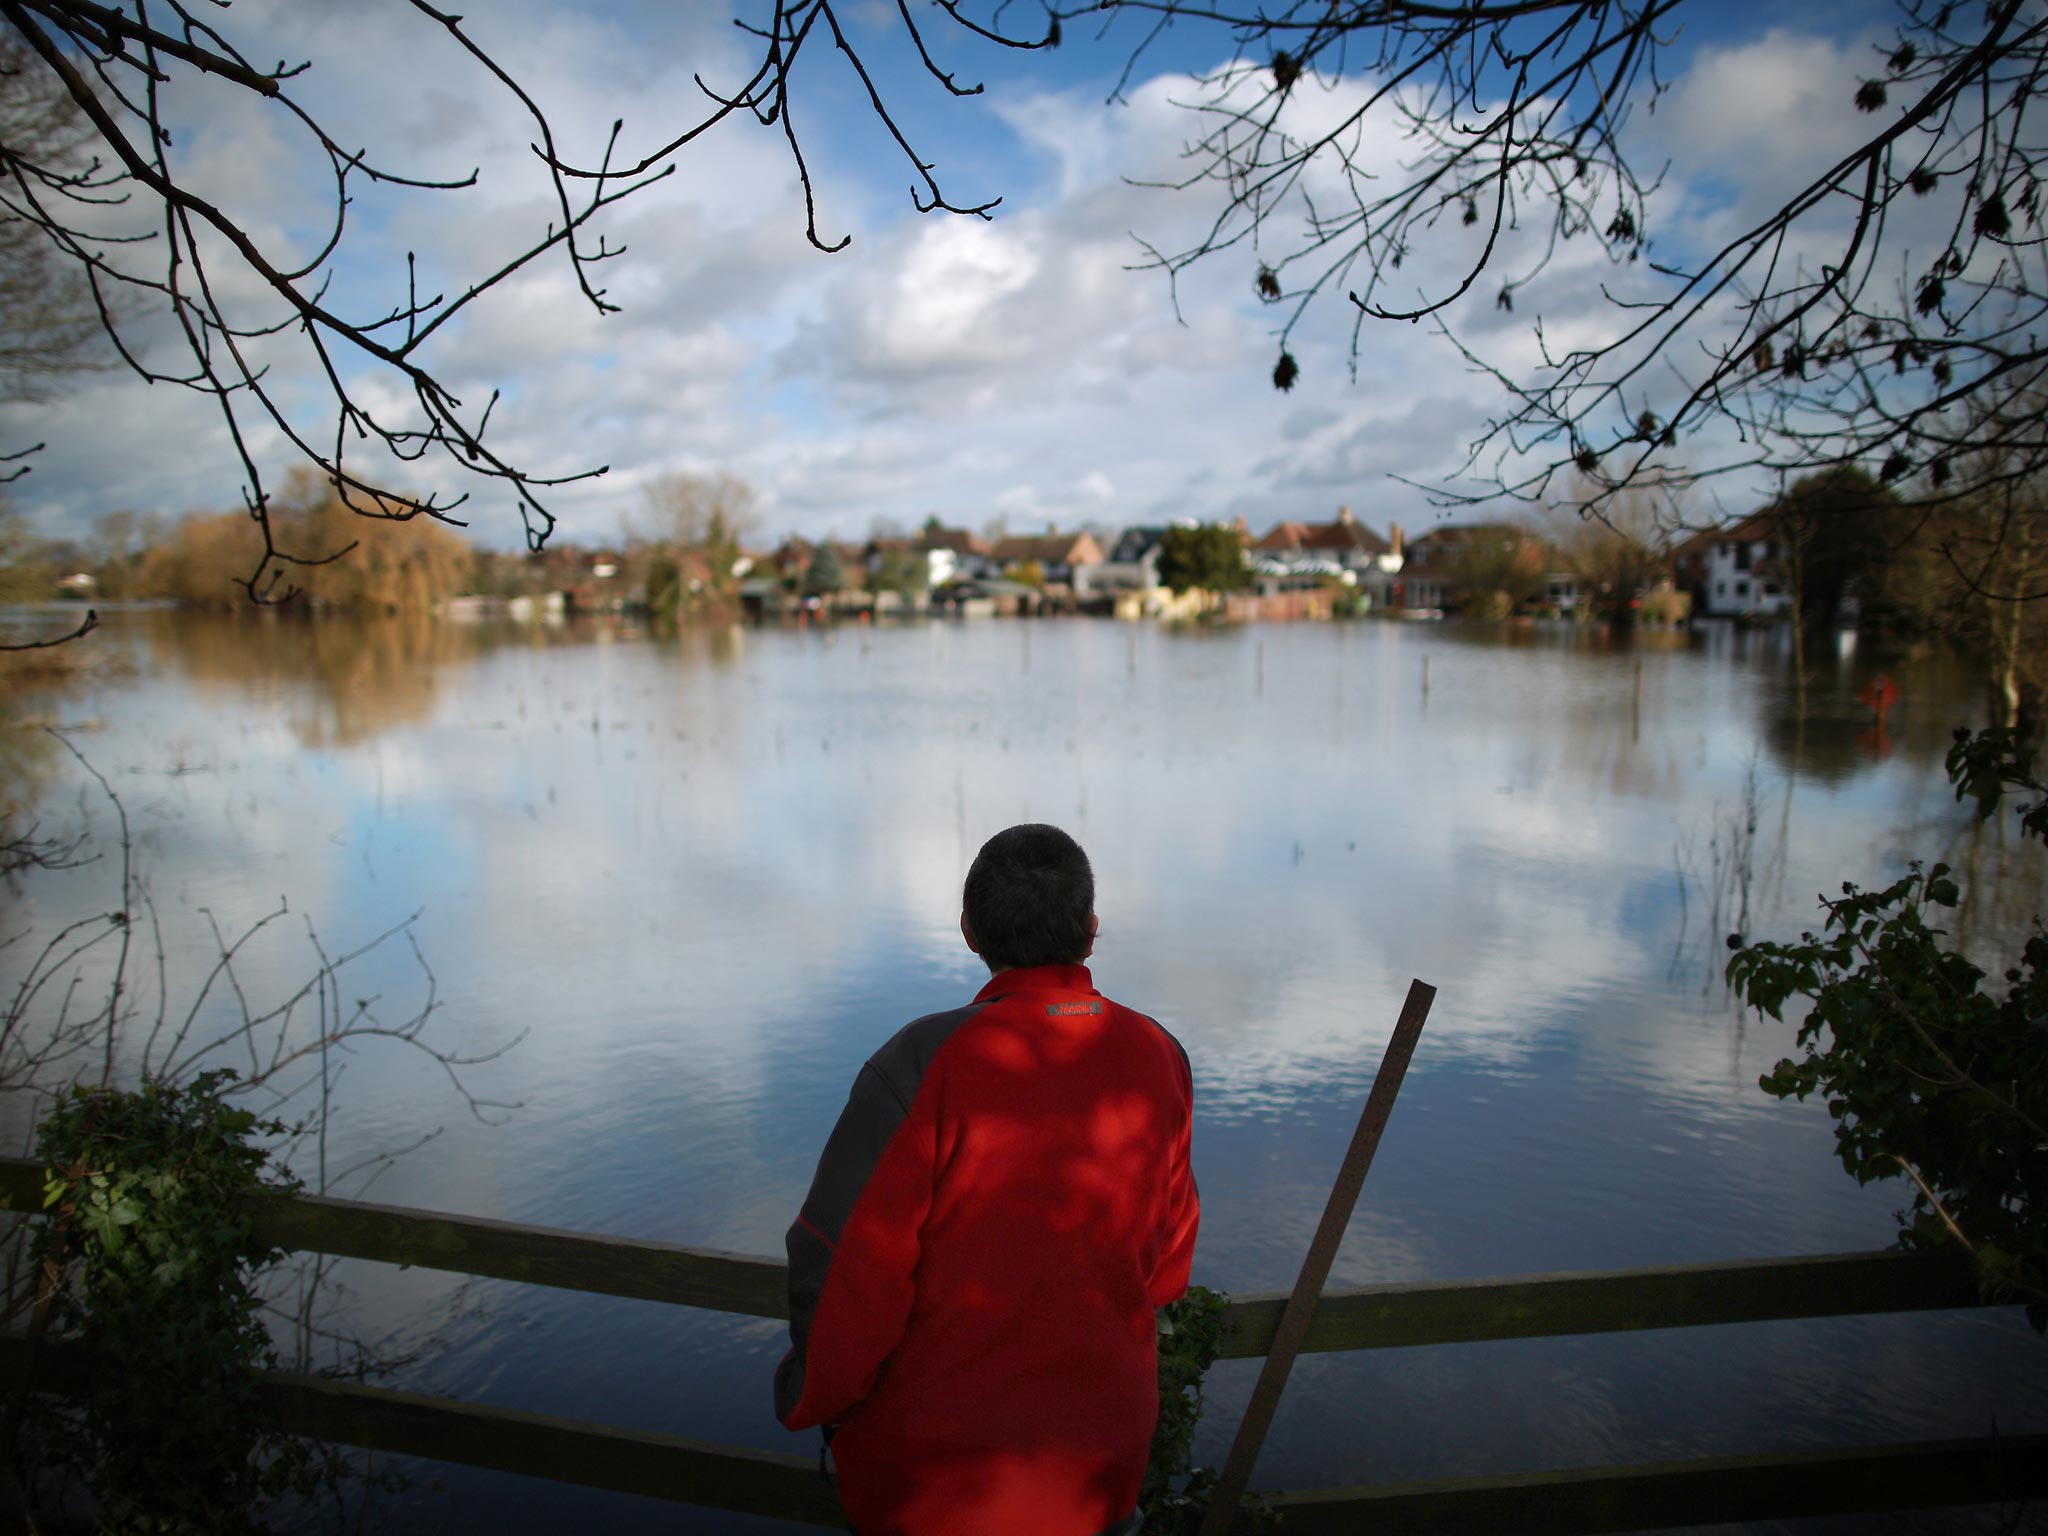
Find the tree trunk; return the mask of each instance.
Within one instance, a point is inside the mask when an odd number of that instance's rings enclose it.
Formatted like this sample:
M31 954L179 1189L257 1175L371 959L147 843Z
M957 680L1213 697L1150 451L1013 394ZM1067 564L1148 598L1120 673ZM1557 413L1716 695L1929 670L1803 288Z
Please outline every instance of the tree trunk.
M1994 726L2019 728L2022 724L2023 704L2020 665L2024 604L2018 601L2001 601L1986 593L1991 635L1989 653L1988 698L1990 718ZM2000 576L2017 593L2026 587L2029 570L2028 528L2022 519L2009 535L2015 546L2015 557L2010 564L2011 576Z
M1802 743L1808 705L1805 641L1805 616L1802 603L1803 557L1796 541L1788 538L1787 542L1790 565L1788 588L1790 600L1793 653L1798 717Z

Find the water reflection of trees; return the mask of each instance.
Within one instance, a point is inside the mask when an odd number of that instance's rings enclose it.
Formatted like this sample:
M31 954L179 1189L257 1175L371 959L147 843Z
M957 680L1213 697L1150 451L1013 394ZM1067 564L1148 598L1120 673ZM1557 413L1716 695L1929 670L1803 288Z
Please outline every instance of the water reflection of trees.
M1569 779L1607 796L1675 799L1685 794L1688 771L1663 730L1673 719L1667 689L1670 675L1662 658L1695 647L1697 637L1683 629L1614 630L1598 624L1517 620L1500 622L1457 622L1429 628L1429 642L1459 649L1552 652L1577 658L1572 685L1532 692L1516 702L1497 701L1488 708L1522 710L1533 752L1542 751L1527 764L1533 774L1549 763ZM1583 686L1588 678L1601 680L1597 686Z
M1749 681L1758 704L1760 735L1774 764L1788 774L1830 785L1844 781L1894 754L1938 774L1955 726L1982 717L1982 683L1968 661L1947 648L1923 645L1890 651L1865 642L1807 646L1804 707L1793 668L1789 629L1740 630L1729 626L1614 631L1604 626L1520 621L1432 625L1427 636L1434 647L1559 652L1587 658L1609 658L1616 669L1664 653L1699 650L1725 658ZM1616 789L1641 787L1640 768L1630 764L1629 742L1616 736L1614 702L1603 695L1574 695L1565 703L1573 754L1594 778L1609 775ZM1901 694L1885 731L1875 732L1872 708L1858 696L1880 671L1895 679ZM1668 707L1653 697L1620 712L1621 729L1628 730L1638 707L1663 716ZM1645 671L1643 686L1654 688L1655 671Z
M1902 813L1872 819L1869 838L1875 847L1901 850L1888 858L1946 862L1956 869L1962 898L1953 920L1957 946L1975 958L2012 953L2032 929L2048 879L2048 852L1975 819L1948 792L1943 764L1958 726L1984 720L1984 696L1975 664L1957 651L1925 646L1889 650L1868 645L1808 646L1804 699L1791 669L1788 633L1730 633L1711 642L1740 663L1756 692L1759 748L1774 772L1760 781L1753 763L1738 801L1717 807L1702 827L1682 833L1674 849L1680 877L1708 907L1705 923L1680 935L1671 973L1698 968L1707 992L1719 991L1721 929L1743 929L1760 913L1776 923L1810 914L1786 908L1787 855L1795 839L1794 787L1803 782L1834 791L1881 762L1897 760L1908 799ZM1866 692L1880 673L1896 682L1899 700L1881 726Z
M1619 630L1600 624L1555 620L1514 619L1498 621L1461 620L1427 627L1427 638L1433 643L1476 649L1549 650L1592 655L1658 654L1688 650L1700 642L1698 630L1642 627Z
M571 648L626 639L654 639L688 664L728 665L740 656L744 640L736 625L651 627L627 616L602 615L565 624L468 624L413 611L383 616L304 615L261 610L223 615L174 610L150 614L146 621L151 658L158 671L188 677L195 686L242 699L252 695L279 696L296 739L306 747L344 746L430 719L442 695L446 672L502 648Z
M45 698L0 681L0 822L9 819L17 807L37 801L55 763L58 750L57 742L41 727L41 712L48 706Z
M12 880L18 871L67 856L68 838L46 836L28 808L37 804L58 766L59 739L34 719L21 717L14 699L0 691L0 875Z
M33 825L24 820L29 808L38 804L63 755L60 741L47 729L57 706L110 673L125 670L125 655L102 645L91 650L75 645L42 651L0 652L0 845L13 850L23 839L34 839ZM7 867L6 857L0 855L0 868Z
M476 631L411 612L375 618L299 617L261 613L222 616L169 613L155 616L148 630L152 657L159 669L188 677L198 688L232 693L238 699L255 692L291 695L285 711L295 736L306 747L348 745L397 727L429 719L439 696L444 668L473 659L479 648Z
M1758 675L1761 738L1774 763L1786 773L1829 786L1841 784L1881 761L1894 756L1938 776L1955 726L1980 718L1982 693L1966 663L1951 653L1927 649L1890 653L1859 646L1847 649L1808 647L1805 698L1791 675L1774 668ZM1863 692L1881 672L1896 682L1900 699L1881 729Z
M2008 964L2041 919L2044 891L2048 891L2048 848L2017 835L2009 816L1982 821L1959 811L1968 821L1939 845L1929 844L1929 857L1954 866L1962 897L1953 917L1955 947L1977 963L1995 966Z

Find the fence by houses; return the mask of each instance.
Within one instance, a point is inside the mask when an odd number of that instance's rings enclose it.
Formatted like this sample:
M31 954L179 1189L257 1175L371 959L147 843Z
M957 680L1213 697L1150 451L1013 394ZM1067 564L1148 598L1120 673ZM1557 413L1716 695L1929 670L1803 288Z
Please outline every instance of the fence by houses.
M1750 1519L2012 1501L2048 1492L2048 1434L1707 1458L1436 1481L1282 1492L1270 1497L1293 1536L1471 1530L1582 1533L1653 1529ZM1325 1293L1304 1347L1316 1351L1384 1348L1980 1306L1968 1268L1939 1256L1881 1252L1333 1289ZM272 1412L287 1431L333 1442L819 1525L843 1526L843 1516L813 1457L760 1451L321 1378L273 1375L263 1388ZM787 1316L784 1265L763 1257L302 1195L258 1198L258 1235L282 1248L766 1317ZM1228 1307L1224 1357L1264 1355L1287 1298L1280 1292L1237 1296ZM44 1171L33 1161L0 1158L0 1209L40 1212ZM34 1353L37 1388L62 1393L80 1366L49 1343ZM14 1382L32 1363L25 1340L0 1340L0 1369Z
M1334 600L1332 590L1320 588L1282 591L1261 594L1229 593L1224 597L1224 618L1231 623L1318 620L1327 620L1332 617Z

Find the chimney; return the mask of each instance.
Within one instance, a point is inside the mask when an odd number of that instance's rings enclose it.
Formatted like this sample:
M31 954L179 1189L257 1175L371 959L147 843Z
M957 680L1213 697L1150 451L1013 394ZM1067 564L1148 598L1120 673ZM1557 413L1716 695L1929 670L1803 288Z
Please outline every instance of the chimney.
M1348 526L1353 522L1353 514L1348 505L1340 506L1337 522L1341 525Z
M1391 522L1390 527L1390 552L1397 557L1403 555L1403 531L1399 522Z

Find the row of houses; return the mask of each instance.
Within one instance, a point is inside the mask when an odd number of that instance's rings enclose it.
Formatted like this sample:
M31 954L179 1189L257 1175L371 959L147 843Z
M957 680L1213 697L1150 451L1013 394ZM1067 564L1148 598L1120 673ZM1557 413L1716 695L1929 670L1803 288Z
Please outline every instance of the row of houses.
M1360 591L1385 607L1438 610L1458 607L1470 594L1459 589L1461 578L1475 566L1497 568L1518 559L1529 567L1527 605L1569 615L1595 598L1586 581L1557 550L1530 529L1506 521L1439 525L1404 546L1401 525L1393 524L1386 540L1353 518L1347 507L1328 525L1285 522L1248 546L1248 559L1260 585L1276 589L1311 577L1354 578ZM1688 596L1690 611L1715 617L1779 617L1789 611L1792 600L1783 567L1783 542L1774 512L1766 508L1725 529L1697 532L1670 550L1667 570L1631 596L1639 598L1661 585Z
M1066 592L1079 599L1161 590L1159 560L1169 524L1130 526L1106 542L1089 530L985 538L933 521L916 536L831 546L841 570L877 578L889 561L915 560L925 589L1022 580L1035 587ZM1383 539L1344 507L1328 525L1286 520L1256 539L1242 518L1236 520L1253 589L1265 595L1340 582L1384 606L1435 607L1446 595L1443 573L1428 574L1433 563L1442 567L1460 544L1500 525L1441 526L1405 550L1399 524ZM753 564L757 575L800 583L821 546L793 537Z
M1089 530L985 538L933 519L916 535L851 542L786 539L772 551L740 555L732 571L742 595L754 604L783 604L804 591L824 549L831 549L838 593L862 588L912 606L993 595L1012 606L1118 606L1156 612L1170 601L1160 579L1160 555L1171 524L1135 525L1108 537ZM1383 537L1343 506L1330 522L1282 521L1260 536L1237 518L1250 592L1268 600L1295 593L1348 593L1355 608L1437 614L1469 604L1474 570L1517 568L1516 599L1522 606L1569 615L1596 597L1558 551L1527 527L1507 522L1442 523L1409 540L1396 522ZM1780 573L1780 542L1768 510L1721 531L1698 534L1670 552L1661 583L1691 594L1692 611L1717 616L1776 616L1791 604ZM578 585L578 598L624 572L619 556L598 552ZM710 578L700 556L690 555L685 578ZM811 598L831 598L812 587Z
M1532 541L1528 531L1505 523L1440 525L1408 543L1398 522L1384 538L1343 506L1327 524L1287 520L1255 538L1242 516L1235 521L1253 594L1264 597L1336 587L1350 591L1361 607L1439 611L1457 597L1455 572L1476 544L1500 541L1519 547ZM1162 594L1159 562L1169 524L1131 526L1105 542L1090 531L981 539L966 531L935 523L913 538L838 547L842 566L877 573L886 559L906 554L925 560L928 587L1025 579L1048 590L1065 591L1081 602L1127 594ZM1543 597L1549 607L1569 610L1579 599L1571 578L1562 574L1546 579ZM792 572L791 541L774 558L779 572Z

